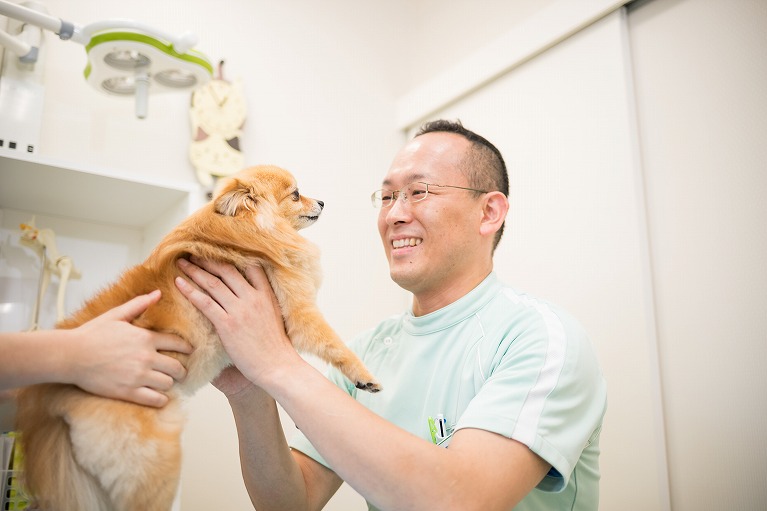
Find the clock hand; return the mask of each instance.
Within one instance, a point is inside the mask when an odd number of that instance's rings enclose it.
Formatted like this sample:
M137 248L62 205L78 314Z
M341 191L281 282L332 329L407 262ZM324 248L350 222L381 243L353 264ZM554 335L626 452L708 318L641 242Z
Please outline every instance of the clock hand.
M211 87L211 93L214 99L214 100L219 108L223 107L224 105L227 101L229 97L229 93L221 100L216 92L214 87Z

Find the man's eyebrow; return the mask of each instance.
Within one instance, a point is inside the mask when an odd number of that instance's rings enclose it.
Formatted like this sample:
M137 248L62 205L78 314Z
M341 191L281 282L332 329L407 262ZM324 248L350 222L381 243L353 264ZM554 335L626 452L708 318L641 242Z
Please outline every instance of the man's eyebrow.
M407 184L417 181L425 179L426 177L425 175L420 173L416 173L416 174L409 175L406 180ZM392 182L388 179L385 179L382 183L383 186L391 186Z

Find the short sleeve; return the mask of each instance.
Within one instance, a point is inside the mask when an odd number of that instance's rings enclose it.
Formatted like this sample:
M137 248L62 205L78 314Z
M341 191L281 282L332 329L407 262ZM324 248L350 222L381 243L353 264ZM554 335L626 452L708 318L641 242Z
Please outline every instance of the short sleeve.
M557 314L548 305L534 303L528 319L506 333L506 338L494 356L491 373L457 422L456 429L475 428L491 431L521 442L552 465L553 469L538 487L542 490L559 491L567 486L571 474L583 451L600 427L606 406L606 389L596 357L584 332L573 320L563 313Z

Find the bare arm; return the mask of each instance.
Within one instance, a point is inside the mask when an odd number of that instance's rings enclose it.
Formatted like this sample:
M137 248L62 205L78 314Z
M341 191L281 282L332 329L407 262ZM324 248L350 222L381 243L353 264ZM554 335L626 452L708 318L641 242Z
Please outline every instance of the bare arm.
M233 267L203 262L208 272L186 264L183 269L203 289L210 293L213 299L181 282L179 287L214 323L230 355L243 375L279 402L340 477L380 508L422 510L434 506L445 509L481 510L510 509L540 482L550 467L546 462L520 443L486 431L471 429L460 430L454 435L449 449L437 447L391 424L357 403L303 360L291 346L275 308L272 291L262 270L254 268L246 272L252 288ZM296 453L293 457L290 480L270 483L286 493L299 493L327 498L337 489L340 479L315 475L317 464ZM257 492L254 481L267 476L256 458L242 459L246 482L252 494ZM324 502L318 498L296 509L319 509ZM296 467L303 473L304 484L294 476ZM249 431L250 438L259 432Z
M174 380L184 379L186 372L184 367L174 358L161 354L158 350L191 353L191 346L176 336L154 332L133 326L130 322L160 298L160 291L139 296L74 329L68 330L54 330L0 334L0 359L2 366L0 373L0 389L4 389L49 382L72 383L92 393L145 405L159 407L167 403L168 398L164 393L171 389Z
M283 510L288 511L321 509L339 487L342 481L335 473L300 453L290 451L278 415L276 402L262 389L250 384L228 398L233 411L239 439L242 474L254 507L259 510ZM230 368L225 371L240 374L236 368ZM220 377L215 383L221 389ZM225 378L233 376L229 373Z

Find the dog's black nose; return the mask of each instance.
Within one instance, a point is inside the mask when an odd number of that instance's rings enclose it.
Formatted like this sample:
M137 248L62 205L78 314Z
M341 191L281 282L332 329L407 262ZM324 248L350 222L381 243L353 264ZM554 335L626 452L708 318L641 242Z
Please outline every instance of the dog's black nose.
M324 202L319 200L317 202L319 205L322 210L324 207Z

